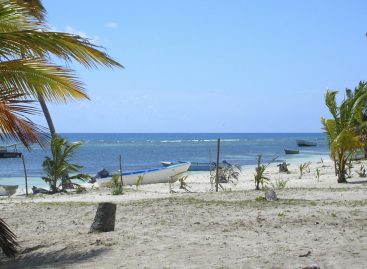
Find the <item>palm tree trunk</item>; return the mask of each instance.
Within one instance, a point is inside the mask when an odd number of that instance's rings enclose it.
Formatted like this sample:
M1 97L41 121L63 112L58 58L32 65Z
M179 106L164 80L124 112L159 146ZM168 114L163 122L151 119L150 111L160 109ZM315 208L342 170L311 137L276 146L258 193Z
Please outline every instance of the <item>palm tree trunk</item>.
M345 174L346 174L345 167L345 162L347 162L343 159L340 159L338 165L339 163L338 172L338 183L347 183L347 182Z
M56 134L55 128L50 114L48 108L44 99L39 93L38 95L38 100L41 106L42 110L47 122L51 136L52 137L54 137Z

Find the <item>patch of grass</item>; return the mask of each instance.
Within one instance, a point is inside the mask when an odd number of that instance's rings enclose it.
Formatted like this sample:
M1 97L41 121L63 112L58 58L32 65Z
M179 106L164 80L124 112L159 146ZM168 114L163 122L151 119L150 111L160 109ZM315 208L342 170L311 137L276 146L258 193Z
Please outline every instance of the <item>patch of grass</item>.
M279 212L277 216L280 218L282 218L286 216L287 215L283 212Z
M116 186L112 188L112 195L120 195L124 193L123 191L123 187L120 185L118 186Z
M97 202L96 203L90 202L40 202L36 204L42 206L58 206L56 207L63 206L72 207L87 206L91 206L96 204ZM24 205L26 205L25 203Z

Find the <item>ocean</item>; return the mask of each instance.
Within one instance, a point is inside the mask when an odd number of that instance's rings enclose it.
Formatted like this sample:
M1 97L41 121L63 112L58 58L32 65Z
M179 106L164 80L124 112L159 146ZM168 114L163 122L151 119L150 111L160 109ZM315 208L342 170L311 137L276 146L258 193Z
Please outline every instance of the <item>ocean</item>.
M80 133L76 134L65 133L60 135L66 138L71 142L83 141L83 145L73 158L74 162L83 165L82 172L94 175L103 168L113 172L119 169L119 155L122 154L122 163L124 171L141 169L161 166L160 161L191 161L206 162L215 160L217 139L221 138L221 146L220 159L242 165L255 165L259 154L263 156L264 162L278 156L278 160L284 160L291 162L320 161L321 158L328 159L329 152L325 135L321 133L161 133L138 133L134 134L120 133ZM30 152L23 147L18 145L18 150L24 154L27 169L27 173L30 178L30 186L34 185L45 186L40 177L44 174L41 166L45 156L50 156L49 150L34 146ZM0 159L0 184L17 184L22 185L24 181L23 167L20 159ZM296 139L304 139L316 141L317 147L297 148ZM301 154L293 155L284 155L284 149L299 149Z

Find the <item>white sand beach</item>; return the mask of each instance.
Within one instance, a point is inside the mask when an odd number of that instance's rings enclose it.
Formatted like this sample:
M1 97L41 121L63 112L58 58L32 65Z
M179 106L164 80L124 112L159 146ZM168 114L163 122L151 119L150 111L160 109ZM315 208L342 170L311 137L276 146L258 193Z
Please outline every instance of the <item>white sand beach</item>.
M257 197L264 196L264 191L255 191L253 179L254 169L249 168L242 171L238 184L223 184L226 190L216 193L212 191L208 173L193 173L186 179L193 193L180 190L178 182L171 185L174 193L170 193L168 184L143 185L139 187L127 187L124 194L113 196L110 189L94 189L82 194L64 194L35 196L27 198L4 198L0 200L2 216L17 235L22 253L13 259L1 257L0 268L302 268L315 263L322 268L364 268L367 263L367 237L365 231L367 227L367 181L355 172L362 165L367 165L366 161L354 164L349 184L338 184L333 173L333 165L329 160L323 168L321 163L311 163L310 170L300 180L297 164L289 165L290 174L279 173L275 163L268 168L268 175L273 181L281 179L287 180L286 189L276 190L279 200L274 202L259 201ZM97 234L88 233L99 202L115 202L117 206L115 231ZM320 169L320 179L316 178L316 168Z

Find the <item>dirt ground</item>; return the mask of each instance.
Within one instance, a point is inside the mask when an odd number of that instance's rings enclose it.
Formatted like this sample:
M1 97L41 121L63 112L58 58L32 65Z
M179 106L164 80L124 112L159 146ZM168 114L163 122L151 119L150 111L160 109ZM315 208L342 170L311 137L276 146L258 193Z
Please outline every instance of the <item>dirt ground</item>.
M246 268L300 268L316 263L322 268L367 268L367 184L356 184L354 188L322 189L297 188L278 191L279 201L273 202L260 201L257 197L264 195L260 191L245 191L210 193L174 194L169 198L149 199L137 201L125 201L117 204L116 226L114 232L95 234L88 233L96 211L97 203L70 202L8 203L0 204L1 216L18 236L21 254L13 260L0 255L0 268Z

